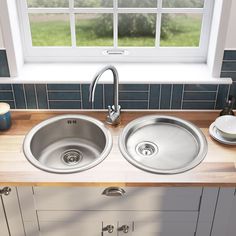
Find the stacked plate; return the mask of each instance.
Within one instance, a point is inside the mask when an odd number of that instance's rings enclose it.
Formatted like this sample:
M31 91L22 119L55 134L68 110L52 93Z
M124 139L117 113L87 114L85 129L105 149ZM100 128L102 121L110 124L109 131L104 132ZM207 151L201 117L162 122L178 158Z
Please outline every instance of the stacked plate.
M209 132L212 137L216 140L224 144L232 145L236 145L236 117L231 115L227 115L219 117L211 124L211 125L209 128Z

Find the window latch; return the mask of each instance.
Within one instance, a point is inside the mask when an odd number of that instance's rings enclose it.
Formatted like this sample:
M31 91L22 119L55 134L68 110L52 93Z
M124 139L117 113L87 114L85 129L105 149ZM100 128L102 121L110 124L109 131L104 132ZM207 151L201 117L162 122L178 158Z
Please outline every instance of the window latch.
M126 50L122 50L113 49L109 50L106 50L102 53L105 55L127 55L130 53Z

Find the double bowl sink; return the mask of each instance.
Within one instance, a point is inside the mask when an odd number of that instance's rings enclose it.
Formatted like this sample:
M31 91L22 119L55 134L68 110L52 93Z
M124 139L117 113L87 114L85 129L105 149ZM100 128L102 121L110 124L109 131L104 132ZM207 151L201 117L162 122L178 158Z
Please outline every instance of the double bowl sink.
M199 164L204 158L207 153L207 141L200 129L191 123L175 117L167 116L151 115L142 117L130 122L123 130L119 137L119 147L122 154L128 162L141 169L152 173L163 174L175 174L184 172L193 168ZM24 141L23 148L25 155L29 162L38 168L45 171L55 173L73 173L83 171L91 168L97 165L107 157L112 148L112 136L103 123L91 117L82 115L62 115L44 121L35 126L26 136Z

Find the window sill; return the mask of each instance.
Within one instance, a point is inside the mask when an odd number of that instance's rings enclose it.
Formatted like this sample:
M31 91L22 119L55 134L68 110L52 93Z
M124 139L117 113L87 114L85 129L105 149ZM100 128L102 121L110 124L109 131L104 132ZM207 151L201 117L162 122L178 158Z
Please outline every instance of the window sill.
M120 81L121 84L162 84L232 84L232 79L228 78L215 78L211 76L207 64L172 64L140 63L115 63L116 68L118 69ZM90 83L96 72L101 68L108 64L88 63L44 63L31 63L24 65L19 75L20 76L7 78L4 77L0 78L0 84L19 84L23 83L25 84L58 83L83 83L81 84ZM108 72L101 77L100 83L112 83L112 78Z

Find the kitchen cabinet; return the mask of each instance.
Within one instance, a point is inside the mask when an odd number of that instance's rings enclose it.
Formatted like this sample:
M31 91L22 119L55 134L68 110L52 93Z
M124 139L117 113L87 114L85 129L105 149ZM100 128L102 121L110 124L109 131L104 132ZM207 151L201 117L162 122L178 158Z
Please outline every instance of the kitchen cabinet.
M106 192L107 189L99 187L18 187L17 189L26 236L64 236L80 234L86 236L116 235L137 236L145 235L150 236L195 236L210 235L210 233L217 197L218 188L182 188L168 187L162 188L152 187L134 188L136 187L115 188L109 188L111 191Z
M8 192L4 194L4 191L0 196L0 231L1 229L0 234L2 236L25 236L24 228L22 219L20 209L17 192L17 190L15 187L11 187L8 191ZM1 190L5 189L3 188L5 187L0 187Z
M234 188L221 188L219 191L218 195L218 199L215 214L212 231L212 235L210 236L235 236L236 234L236 189Z
M183 188L177 187L130 187L118 188L108 188L113 191L105 192L106 188L98 187L11 187L11 191L9 195L0 194L0 236L65 236L72 235L95 236L144 236L142 235L152 236L234 236L236 231L236 188L203 188L199 187L195 188L187 187Z
M6 216L4 207L3 202L2 196L0 196L0 225L1 235L4 236L10 236L8 228Z

